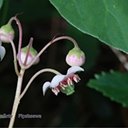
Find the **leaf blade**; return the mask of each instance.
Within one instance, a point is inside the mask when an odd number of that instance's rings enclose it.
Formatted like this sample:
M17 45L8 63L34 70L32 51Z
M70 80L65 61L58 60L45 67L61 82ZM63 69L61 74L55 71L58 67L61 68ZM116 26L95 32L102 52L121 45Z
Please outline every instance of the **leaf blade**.
M99 39L101 41L110 46L112 46L125 52L128 52L128 38L127 40L128 34L127 32L128 28L128 16L127 18L128 7L125 5L128 5L128 1L124 0L105 0L101 1L97 0L78 0L80 1L74 0L64 0L66 1L58 0L50 0L50 1L58 11L64 19L66 19L68 22L79 30L94 37Z
M0 10L3 4L3 0L0 0Z
M122 104L123 106L128 107L128 99L127 101L128 97L128 87L127 82L128 84L128 78L127 80L128 73L114 72L110 73L103 73L102 75L96 74L95 77L97 79L91 79L88 83L88 87L92 88L102 93L104 94L102 95L109 97L110 99Z

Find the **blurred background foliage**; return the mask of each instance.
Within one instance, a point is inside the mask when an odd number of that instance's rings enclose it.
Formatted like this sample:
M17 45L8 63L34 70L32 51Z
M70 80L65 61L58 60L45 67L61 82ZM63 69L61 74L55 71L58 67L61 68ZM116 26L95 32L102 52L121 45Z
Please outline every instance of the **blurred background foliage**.
M127 109L122 107L120 104L111 101L98 92L94 90L87 87L86 85L89 79L93 77L94 73L98 73L102 71L108 71L111 69L116 69L123 70L119 62L111 50L106 45L102 44L96 39L88 35L82 33L70 25L64 20L50 3L48 0L4 0L3 5L0 12L1 25L5 24L9 19L11 17L17 14L20 14L19 17L23 27L23 46L27 45L30 37L34 37L34 48L39 51L43 46L55 36L68 35L74 38L79 44L81 48L86 54L86 62L84 66L85 72L80 74L81 78L81 82L76 86L76 92L72 95L67 97L63 94L59 94L58 96L54 96L50 90L46 93L46 97L42 95L42 86L44 82L51 79L53 75L48 73L40 75L37 79L33 82L28 91L22 100L19 107L16 121L14 126L27 127L71 127L88 127L111 126L115 127L122 126L120 127L127 126ZM15 92L17 78L14 72L12 54L12 50L10 45L4 44L7 50L7 53L4 59L0 64L0 114L10 114L12 107L13 100ZM23 87L34 73L40 69L46 67L50 67L58 70L65 74L67 68L68 70L68 66L65 61L65 57L69 49L72 48L72 44L67 41L59 41L59 42L50 47L40 58L41 60L39 64L34 66L27 71L25 75ZM38 114L42 115L42 119L22 119L18 118L18 114ZM0 127L5 127L9 124L9 119L0 119ZM15 44L17 47L18 34L16 34L15 40ZM17 33L17 28L14 23L14 27Z

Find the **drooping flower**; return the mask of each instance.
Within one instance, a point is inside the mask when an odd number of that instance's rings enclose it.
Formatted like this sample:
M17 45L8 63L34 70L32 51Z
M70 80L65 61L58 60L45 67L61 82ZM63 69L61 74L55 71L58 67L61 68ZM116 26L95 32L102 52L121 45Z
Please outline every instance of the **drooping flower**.
M0 44L0 60L1 62L4 57L6 52L5 48L1 45L1 41Z
M32 46L29 50L28 52L28 46L27 46L21 49L21 59L22 63L25 63L26 60L26 65L30 64L34 58L37 54L37 52ZM39 59L37 59L37 61L33 64L37 64L39 61ZM27 57L27 58L26 59L26 57Z
M73 66L72 68L71 66L68 70L66 75L59 74L53 77L53 78L51 82L48 82L48 81L44 83L43 88L43 94L44 96L46 91L49 87L55 95L58 95L59 92L62 92L66 94L66 95L70 95L74 93L74 83L78 83L80 81L80 77L76 73L80 71L84 71L84 69L78 66Z
M14 39L14 31L10 23L6 23L8 24L2 26L0 29L0 39L1 41L6 43L11 42L9 41Z
M85 60L85 55L83 51L79 48L78 47L74 47L74 48L70 50L66 57L66 61L68 65L73 66L80 66L84 64Z

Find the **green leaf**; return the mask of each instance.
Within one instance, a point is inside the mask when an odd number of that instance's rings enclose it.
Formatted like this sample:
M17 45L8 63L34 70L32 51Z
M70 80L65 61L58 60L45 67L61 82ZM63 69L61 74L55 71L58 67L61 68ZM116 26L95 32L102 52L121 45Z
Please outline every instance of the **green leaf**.
M109 97L110 99L122 104L123 106L128 107L128 73L114 72L108 73L102 72L102 74L98 75L97 73L95 76L96 79L91 79L88 84L88 86L97 90L98 91L103 93L103 95Z
M0 0L0 10L3 4L3 0Z
M55 7L61 15L63 17L71 24L78 29L84 33L91 35L97 38L108 45L115 47L123 51L128 52L128 6L128 0L50 0L50 1Z

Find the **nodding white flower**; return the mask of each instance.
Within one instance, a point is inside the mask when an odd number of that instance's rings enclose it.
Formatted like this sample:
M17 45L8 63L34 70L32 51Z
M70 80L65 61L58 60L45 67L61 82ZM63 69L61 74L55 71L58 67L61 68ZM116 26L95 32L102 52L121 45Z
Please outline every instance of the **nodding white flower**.
M6 52L5 48L1 45L1 41L0 44L0 60L1 62L4 57Z
M66 94L67 95L72 95L70 94L74 93L74 82L77 83L80 81L80 77L76 74L76 72L83 71L84 71L84 69L78 66L73 66L69 68L66 75L59 74L53 77L52 81L50 82L48 81L44 83L42 88L43 90L43 94L44 96L46 91L49 87L55 95L59 95L58 94L60 91Z

